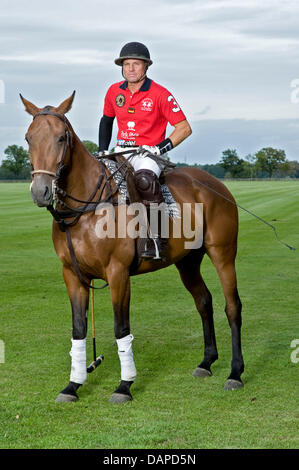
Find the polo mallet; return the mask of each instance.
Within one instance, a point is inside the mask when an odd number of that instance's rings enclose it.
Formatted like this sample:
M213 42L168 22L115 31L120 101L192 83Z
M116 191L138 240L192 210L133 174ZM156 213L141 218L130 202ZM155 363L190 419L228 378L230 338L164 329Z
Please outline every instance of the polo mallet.
M98 356L97 358L96 351L96 346L95 329L95 325L94 304L94 292L93 285L94 287L94 282L92 279L91 284L92 287L91 292L91 298L92 318L92 329L93 349L93 361L87 368L87 372L90 373L94 371L102 362L104 360L104 356L102 355Z

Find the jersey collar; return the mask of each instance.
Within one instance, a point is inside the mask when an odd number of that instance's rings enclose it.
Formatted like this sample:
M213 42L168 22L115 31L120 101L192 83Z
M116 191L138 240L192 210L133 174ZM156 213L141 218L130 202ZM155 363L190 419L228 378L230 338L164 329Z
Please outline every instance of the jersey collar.
M144 82L139 91L148 91L150 88L152 81L152 80L147 77L146 77ZM128 85L128 83L129 82L125 81L121 83L120 88L124 90L127 89Z

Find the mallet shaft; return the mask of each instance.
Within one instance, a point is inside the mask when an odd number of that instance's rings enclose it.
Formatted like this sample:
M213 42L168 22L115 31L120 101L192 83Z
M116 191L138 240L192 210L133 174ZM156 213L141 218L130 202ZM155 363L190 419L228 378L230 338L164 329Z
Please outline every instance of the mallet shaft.
M94 284L94 280L92 280L91 283L92 288L91 289L91 300L92 320L92 329L93 349L93 356L94 360L93 361L87 368L87 372L90 373L94 370L101 364L104 359L104 358L103 354L98 357L97 358L96 351L96 347L95 328L95 324L94 303L94 290L93 288Z
M92 288L91 290L91 300L92 318L92 329L93 347L93 356L95 362L97 358L96 355L96 347L95 328L95 323L94 304L94 289ZM93 287L94 287L94 280L92 280L91 283L92 287Z

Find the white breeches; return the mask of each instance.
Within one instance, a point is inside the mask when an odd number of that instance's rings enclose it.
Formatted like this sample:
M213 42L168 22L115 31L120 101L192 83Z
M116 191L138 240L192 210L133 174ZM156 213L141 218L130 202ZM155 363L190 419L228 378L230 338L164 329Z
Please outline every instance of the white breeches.
M70 381L75 383L82 384L85 382L87 376L86 361L86 338L80 340L76 340L72 339L72 347L70 353L72 359L71 364L71 368Z
M121 380L129 381L133 381L136 379L137 373L133 357L132 342L134 338L132 334L130 334L125 337L120 339L117 339L118 351L121 367Z
M132 165L135 171L137 171L143 169L148 169L154 172L157 176L158 177L160 176L161 170L158 165L152 158L138 154L129 159L130 164ZM127 148L116 146L114 150L115 152L120 153L123 151L125 151L129 150L129 147ZM127 160L132 154L130 153L128 153L123 155Z

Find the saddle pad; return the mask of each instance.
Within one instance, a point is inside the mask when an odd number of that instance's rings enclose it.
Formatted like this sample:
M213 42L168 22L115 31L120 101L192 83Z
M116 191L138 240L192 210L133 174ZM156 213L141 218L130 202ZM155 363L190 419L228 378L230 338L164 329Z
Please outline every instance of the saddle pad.
M122 204L126 204L129 199L128 195L126 182L121 173L117 171L118 167L117 163L112 160L108 159L102 158L102 160L112 175L116 185L118 186L120 195L120 200ZM181 213L171 192L166 184L161 184L161 188L165 203L165 207L166 213L170 218L181 218Z

